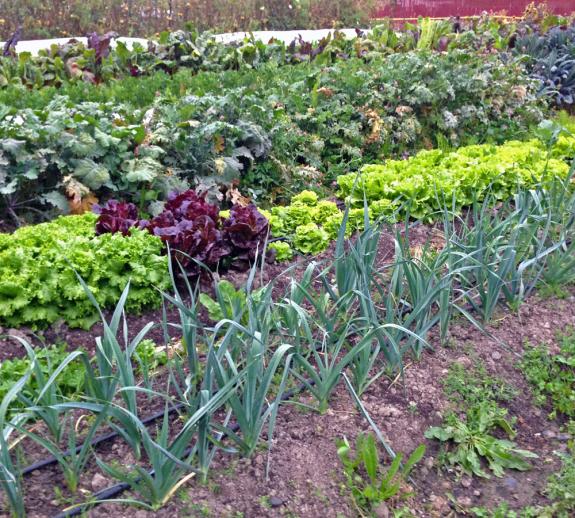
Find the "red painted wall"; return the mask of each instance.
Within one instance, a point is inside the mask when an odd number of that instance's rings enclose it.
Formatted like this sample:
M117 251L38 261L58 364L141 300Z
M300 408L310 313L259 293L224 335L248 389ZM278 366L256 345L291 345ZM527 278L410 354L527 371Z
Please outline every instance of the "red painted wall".
M382 7L377 10L377 17L417 18L418 16L431 17L468 16L480 14L484 11L491 12L506 11L507 15L520 15L531 0L382 0ZM575 10L575 0L548 0L547 3L550 9L557 14L569 14Z

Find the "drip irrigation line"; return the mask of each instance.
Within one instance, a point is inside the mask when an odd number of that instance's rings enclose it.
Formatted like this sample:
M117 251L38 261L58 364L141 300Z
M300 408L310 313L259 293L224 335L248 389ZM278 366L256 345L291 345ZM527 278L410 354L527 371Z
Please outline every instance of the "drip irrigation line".
M79 505L67 510L63 510L52 518L67 518L80 515L84 512L85 508L93 507L112 499L131 487L128 483L123 482L114 485L92 494L90 500L94 501ZM315 384L314 380L309 379L296 387L285 392L281 397L281 401L287 401L293 398L310 386ZM229 432L236 433L240 428L238 423L235 423L229 427ZM192 451L194 447L190 447L184 452L183 456L189 455ZM148 474L153 477L155 474L155 470L150 470ZM224 431L223 436L229 435Z
M58 459L53 456L49 456L28 466L21 471L21 476L27 475L34 471L38 470L50 465L57 463ZM119 436L118 432L111 432L109 433L95 438L89 443L92 447L115 438ZM145 418L141 421L144 425L150 423L164 416L164 411L160 411ZM184 403L179 403L175 405L172 405L168 411L168 415L183 407ZM75 453L79 453L83 449L83 444L81 444L74 449ZM62 455L65 457L72 455L70 450L66 450Z

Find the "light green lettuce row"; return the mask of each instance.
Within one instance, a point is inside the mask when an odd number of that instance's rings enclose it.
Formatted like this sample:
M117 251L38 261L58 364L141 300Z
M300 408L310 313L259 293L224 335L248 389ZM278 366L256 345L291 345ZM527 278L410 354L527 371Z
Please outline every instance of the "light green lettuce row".
M325 250L337 237L344 215L335 202L327 200L319 200L318 195L311 191L303 191L297 195L293 197L290 205L274 207L271 211L260 210L270 221L271 232L273 237L285 237L294 249L305 254L316 254ZM348 221L346 232L349 237L353 231L363 229L364 219L364 208L351 208L348 215ZM393 212L392 204L376 204L370 212L370 218L374 219ZM290 249L286 248L287 243L281 246L281 252L276 255L277 260L285 260L291 258L292 254ZM271 249L278 245L272 244Z
M554 176L565 177L569 170L569 162L575 155L575 138L560 136L549 154L543 143L537 140L508 142L503 145L472 145L450 152L439 150L423 151L406 160L390 160L383 164L364 166L359 174L338 176L339 195L350 208L348 217L347 234L363 229L364 215L364 193L368 203L369 217L372 222L383 217L393 218L404 202L409 202L410 217L429 220L447 203L451 208L454 199L456 210L471 204L475 196L481 199L488 193L501 200L508 198L520 187L529 187ZM320 200L315 192L304 191L292 198L292 203L284 207L274 207L270 212L261 210L270 222L273 237L284 237L293 248L302 253L316 254L326 249L337 236L344 214L333 201ZM291 258L291 252L284 243L277 260Z
M74 269L82 276L98 301L104 307L113 307L117 302L127 281L131 280L131 289L127 304L129 310L138 311L147 306L159 305L161 298L155 287L167 288L169 284L167 257L162 254L163 246L161 240L145 231L133 229L130 236L124 237L120 234L104 234L96 237L94 229L96 216L91 213L80 216L65 216L48 223L21 228L11 234L0 234L0 324L12 326L24 325L41 326L61 319L71 325L88 328L98 317L75 275Z
M382 208L382 203L394 206L407 201L410 205L410 215L415 218L428 220L433 218L433 214L444 206L444 201L451 206L454 199L456 210L471 203L475 195L481 199L488 191L498 200L508 199L519 187L529 187L554 176L564 177L570 171L566 159L575 156L575 139L561 136L550 155L544 145L538 139L525 142L511 141L501 145L476 145L463 147L451 152L438 150L422 151L407 160L390 160L382 164L364 166L359 174L346 174L338 177L339 196L353 207L363 206L364 192L371 210L378 211Z

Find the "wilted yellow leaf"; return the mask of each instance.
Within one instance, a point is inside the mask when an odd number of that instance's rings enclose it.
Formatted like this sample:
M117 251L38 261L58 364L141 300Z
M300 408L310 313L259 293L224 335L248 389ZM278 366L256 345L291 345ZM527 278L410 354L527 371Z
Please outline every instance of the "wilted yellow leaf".
M225 141L222 135L215 135L214 138L214 150L218 153L222 153L225 149Z
M226 193L226 198L233 204L237 204L244 207L250 204L251 200L247 197L243 196L239 190L235 186L231 186Z
M91 192L89 188L71 176L65 176L63 180L65 188L66 195L68 199L69 206L71 214L82 214L92 209L92 206L98 202L97 197Z

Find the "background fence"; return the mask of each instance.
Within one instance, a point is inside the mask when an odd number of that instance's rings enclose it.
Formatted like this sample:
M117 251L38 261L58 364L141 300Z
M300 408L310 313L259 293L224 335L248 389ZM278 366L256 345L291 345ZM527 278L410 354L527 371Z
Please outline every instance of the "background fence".
M376 0L0 0L0 40L5 39L19 26L23 27L23 39L54 37L81 36L93 31L103 32L113 30L124 36L146 36L168 29L178 29L190 24L201 30L210 29L225 32L242 30L332 27L338 20L341 25L354 26L366 24L376 9Z
M418 18L418 16L431 17L467 16L480 15L483 11L492 12L505 11L507 15L517 16L523 13L532 0L386 0L376 10L376 17ZM557 14L569 14L575 10L575 0L547 0L546 4L549 10ZM542 2L533 2L537 5Z
M530 0L0 0L0 40L6 40L19 26L23 27L22 39L76 36L83 36L92 31L103 32L113 30L124 36L148 36L167 29L171 30L192 26L202 30L209 29L220 32L230 32L239 30L328 28L342 26L353 27L367 25L372 18L385 16L413 18L419 16L446 17L453 15L476 15L485 10L492 11L506 10L509 15L521 15ZM548 0L548 5L552 11L565 14L575 10L575 0Z

